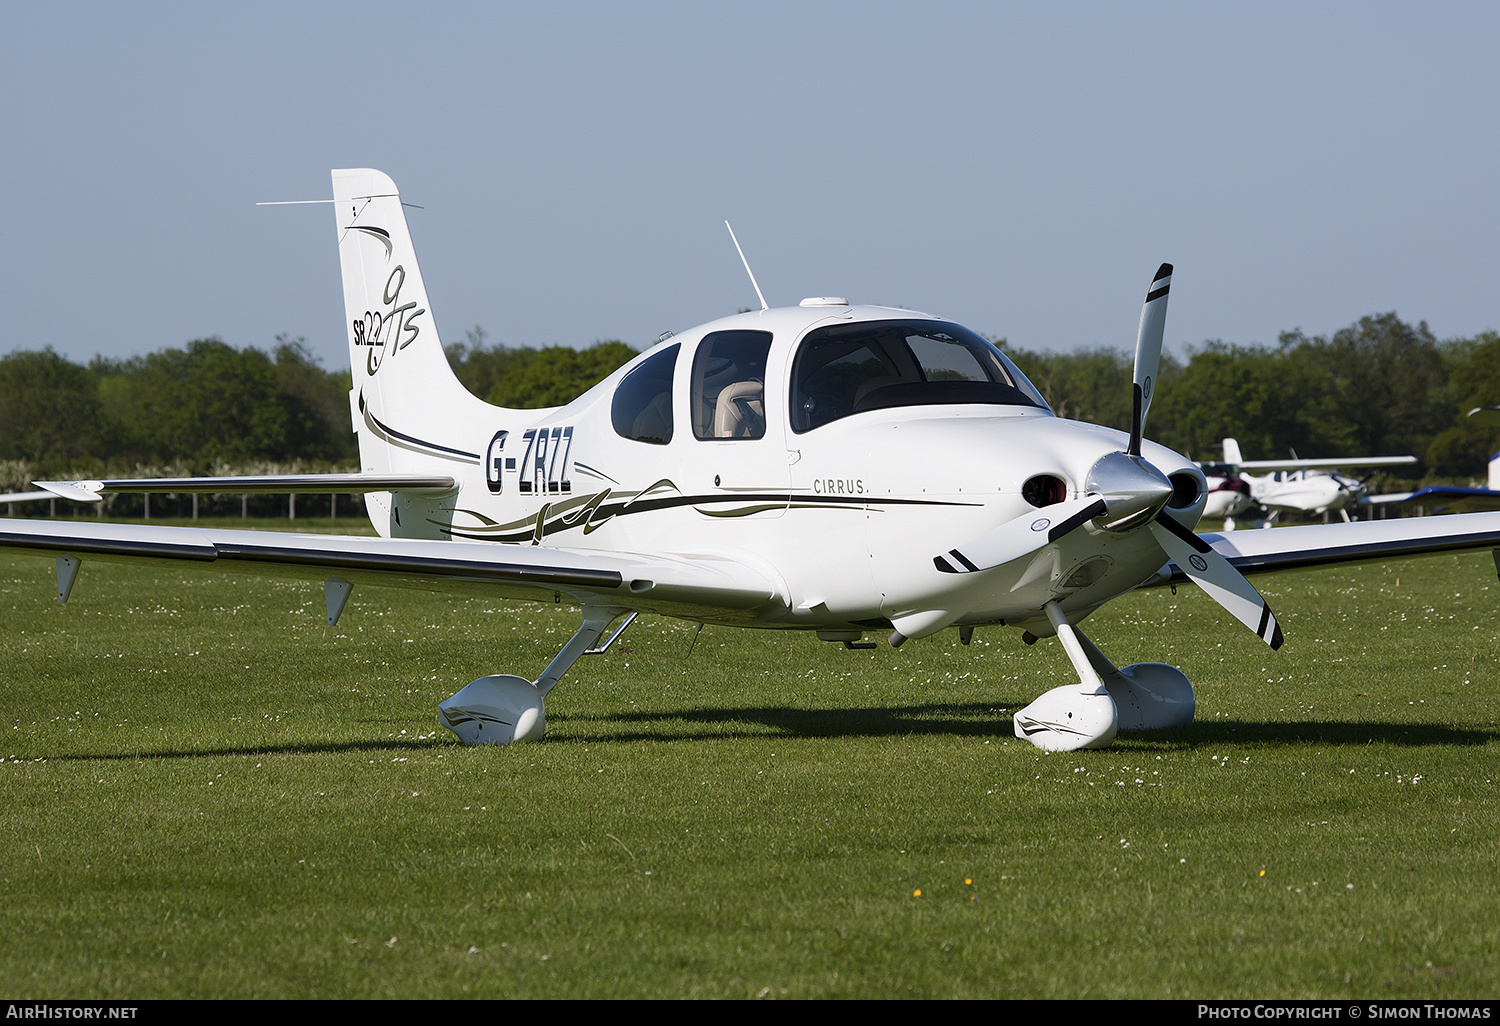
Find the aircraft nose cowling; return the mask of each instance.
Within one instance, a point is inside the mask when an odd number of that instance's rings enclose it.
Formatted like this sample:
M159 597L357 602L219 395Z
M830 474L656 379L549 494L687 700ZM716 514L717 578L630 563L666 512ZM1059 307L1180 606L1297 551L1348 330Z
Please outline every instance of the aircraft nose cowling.
M1173 485L1164 474L1141 457L1118 451L1104 455L1090 469L1086 484L1086 492L1102 497L1107 507L1102 526L1110 530L1124 530L1150 520L1166 503L1173 493Z

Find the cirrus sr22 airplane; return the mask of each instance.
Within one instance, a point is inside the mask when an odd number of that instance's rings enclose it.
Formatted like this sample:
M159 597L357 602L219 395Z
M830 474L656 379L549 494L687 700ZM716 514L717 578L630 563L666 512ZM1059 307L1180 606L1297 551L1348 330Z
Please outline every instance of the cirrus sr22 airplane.
M1200 468L1143 436L1160 354L1172 268L1164 264L1149 286L1139 324L1131 433L1061 419L997 347L968 329L934 316L825 298L725 318L664 339L564 407L536 410L493 408L458 383L443 353L395 184L378 170L332 172L353 381L349 404L363 467L357 475L37 483L60 496L96 502L104 491L365 493L378 538L25 520L0 521L0 544L55 556L60 599L66 600L84 560L160 560L183 566L324 580L329 623L336 622L355 584L449 588L498 598L569 602L581 610L581 627L539 676L484 675L439 704L439 721L468 745L541 739L546 695L617 619L643 611L705 623L808 631L851 646L878 630L896 646L955 626L966 642L975 626L1006 625L1029 642L1056 635L1078 679L1044 693L1013 716L1015 734L1051 751L1106 747L1120 730L1154 730L1192 722L1194 690L1182 671L1159 662L1116 667L1076 626L1111 599L1145 584L1191 579L1274 649L1283 643L1277 619L1245 575L1279 569L1500 544L1500 513L1316 526L1221 535L1193 533L1208 495Z

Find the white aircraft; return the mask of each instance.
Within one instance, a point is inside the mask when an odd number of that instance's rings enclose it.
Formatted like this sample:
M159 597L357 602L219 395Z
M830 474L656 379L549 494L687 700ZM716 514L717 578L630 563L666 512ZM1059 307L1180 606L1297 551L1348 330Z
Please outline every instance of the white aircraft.
M1338 511L1346 523L1350 519L1348 510L1366 497L1365 483L1338 472L1340 468L1409 465L1417 463L1415 456L1363 457L1245 461L1236 439L1226 437L1223 441L1223 463L1198 464L1207 477L1210 494L1204 517L1232 519L1256 504L1272 510L1272 520L1278 511L1289 510L1317 514ZM1271 472L1261 476L1251 475L1245 470L1263 470Z
M667 338L564 407L541 410L495 409L465 391L445 360L395 185L377 170L338 170L332 176L353 373L350 407L363 465L359 474L267 478L54 482L43 487L85 501L108 491L364 491L379 539L191 528L12 520L0 521L0 544L55 555L60 599L67 600L83 560L162 560L183 566L324 580L328 621L336 623L354 584L397 585L572 604L581 609L581 628L538 676L484 675L438 705L440 722L468 744L540 739L546 695L616 619L641 611L744 628L805 630L852 647L869 631L888 632L892 646L955 626L965 642L977 625L1013 626L1028 643L1056 634L1078 680L1052 689L1013 716L1015 733L1048 750L1106 746L1118 731L1186 725L1194 716L1194 689L1180 669L1155 662L1117 668L1075 625L1113 598L1143 584L1191 579L1275 649L1283 639L1274 615L1242 573L1500 543L1500 513L1296 528L1223 536L1192 533L1207 498L1203 473L1190 460L1143 438L1160 352L1172 268L1163 264L1149 286L1138 329L1131 434L1058 418L1014 365L978 334L935 316L824 297L725 318Z

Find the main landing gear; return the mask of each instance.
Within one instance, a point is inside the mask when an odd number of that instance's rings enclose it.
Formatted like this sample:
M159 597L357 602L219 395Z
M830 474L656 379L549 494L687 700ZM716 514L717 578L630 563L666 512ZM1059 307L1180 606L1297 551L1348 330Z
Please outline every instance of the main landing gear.
M1144 663L1118 668L1080 631L1070 624L1055 601L1043 608L1079 677L1080 682L1051 689L1014 715L1014 733L1047 751L1065 751L1109 746L1118 732L1184 726L1192 722L1196 703L1192 686L1180 669L1162 663ZM609 647L634 617L627 620L600 649L593 649L610 623L627 611L610 605L584 607L581 627L534 682L516 675L498 674L479 678L439 704L439 722L468 746L541 740L545 730L544 698L582 655Z
M1160 663L1141 663L1117 669L1089 639L1069 623L1054 600L1043 608L1079 677L1079 683L1057 687L1045 693L1014 715L1014 733L1048 752L1108 747L1119 731L1160 729L1191 724L1196 705L1192 684L1178 668Z
M592 649L610 623L627 610L616 607L593 606L584 608L582 626L534 682L516 675L500 674L481 677L439 704L439 722L467 745L508 744L514 741L539 741L545 732L544 698L578 659ZM611 643L628 624L628 619L604 647Z

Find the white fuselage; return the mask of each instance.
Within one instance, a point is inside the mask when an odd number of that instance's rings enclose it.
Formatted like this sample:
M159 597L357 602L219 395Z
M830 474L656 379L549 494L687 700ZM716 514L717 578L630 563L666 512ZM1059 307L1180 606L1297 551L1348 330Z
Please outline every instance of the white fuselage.
M1050 634L1040 607L1051 599L1079 616L1155 575L1165 562L1160 548L1144 529L1115 535L1091 524L1004 570L966 576L937 572L933 557L1037 508L1021 494L1028 479L1053 474L1067 489L1056 501L1083 496L1090 468L1102 457L1125 448L1126 436L1114 430L1057 419L1044 406L968 404L871 409L798 432L788 386L799 341L815 327L848 322L929 318L911 311L840 306L778 309L728 317L663 341L567 406L540 412L471 407L463 417L450 410L437 436L407 439L414 462L442 456L459 483L458 494L427 499L403 494L384 525L378 519L382 495L373 497L372 513L393 536L434 537L729 559L755 567L779 585L778 601L756 611L704 610L703 619L830 630L878 629L903 616L926 615L933 622L1031 624ZM693 420L695 348L707 334L732 331L771 333L761 405L765 431L760 437L700 438L707 425ZM633 371L678 346L670 393L670 440L641 441L622 435L614 396ZM1143 455L1165 474L1202 475L1187 459L1148 441ZM1201 485L1189 506L1169 513L1191 528L1204 505Z
M1251 495L1257 503L1272 508L1289 509L1318 514L1326 512L1347 509L1358 501L1364 490L1359 482L1333 471L1323 470L1292 470L1277 472L1260 477L1245 474L1241 477L1250 485Z

